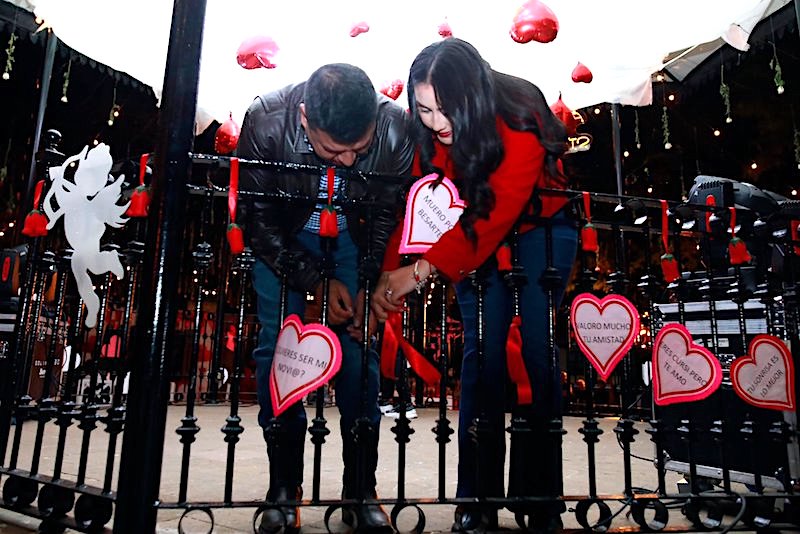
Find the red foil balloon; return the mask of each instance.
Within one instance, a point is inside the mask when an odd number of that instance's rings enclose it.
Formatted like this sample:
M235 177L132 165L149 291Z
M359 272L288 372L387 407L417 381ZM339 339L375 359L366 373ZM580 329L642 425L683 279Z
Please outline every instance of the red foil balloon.
M552 41L556 38L559 27L558 21L555 15L550 8L538 0L530 0L519 8L513 20L510 35L513 40L523 44L534 40L541 43L547 43Z
M447 38L453 36L452 30L448 22L445 21L438 26L438 34L443 38Z
M364 21L355 24L351 27L350 32L350 37L355 37L370 30L370 27L368 23Z
M230 118L223 123L216 131L214 147L217 153L225 155L232 153L237 146L240 133L240 127L233 119L231 114Z
M277 66L272 60L279 50L277 43L272 38L265 36L256 36L244 40L241 44L237 52L237 61L240 66L246 69L266 68L271 69Z
M577 127L584 123L582 120L578 118L580 115L568 108L560 96L556 103L551 106L551 109L556 116L565 124L568 136L572 136L576 134Z
M582 63L578 62L572 73L572 78L573 82L580 83L591 83L593 79L593 75L591 71Z
M402 94L404 87L404 83L401 79L397 79L385 85L380 89L380 92L393 100L397 100L398 97Z

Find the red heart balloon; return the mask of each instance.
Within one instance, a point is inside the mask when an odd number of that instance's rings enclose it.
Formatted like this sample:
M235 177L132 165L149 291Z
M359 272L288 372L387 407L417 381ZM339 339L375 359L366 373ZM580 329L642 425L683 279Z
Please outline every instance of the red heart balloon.
M397 100L398 97L402 94L404 87L404 83L401 79L397 79L387 84L384 84L380 91L380 92L393 100Z
M556 116L563 122L566 127L568 136L574 136L578 126L584 123L582 116L578 113L573 111L565 105L560 95L556 103L551 106L551 109Z
M370 30L370 27L368 23L364 21L355 24L351 27L350 32L350 37L355 37Z
M438 26L438 34L443 38L447 38L453 36L452 30L448 22L445 21Z
M237 54L237 61L240 66L246 69L266 68L271 69L277 66L272 60L279 50L277 43L271 37L265 36L256 36L244 40L239 47Z
M572 72L572 80L577 83L591 83L593 79L593 75L589 68L580 62L578 63Z
M558 21L555 15L550 8L538 0L530 0L519 8L513 20L512 27L510 31L510 35L513 40L519 43L526 43L532 40L543 43L547 43L552 41L556 38L559 27Z
M236 148L240 133L240 127L233 119L231 114L230 118L223 123L216 131L214 147L216 152L224 155L232 153Z

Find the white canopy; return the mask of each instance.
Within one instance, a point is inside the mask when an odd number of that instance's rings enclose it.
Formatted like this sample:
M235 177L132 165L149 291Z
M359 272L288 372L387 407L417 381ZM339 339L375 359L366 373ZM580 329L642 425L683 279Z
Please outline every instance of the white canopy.
M742 51L747 49L749 34L759 19L791 0L544 0L558 18L560 29L554 42L517 44L509 36L512 20L523 0L468 2L460 0L407 0L398 5L379 0L207 0L198 100L198 132L205 128L212 119L225 120L230 112L238 123L255 96L304 79L317 67L328 62L348 62L360 66L370 75L377 89L395 79L405 80L413 58L425 46L439 39L438 26L447 21L455 36L471 42L496 69L536 82L552 104L562 92L564 102L574 110L604 102L641 106L652 103L651 75L663 67L665 58L672 52L690 49L673 64L690 59L693 52L721 45L720 38ZM115 69L127 73L160 92L163 82L173 3L169 0L28 0L35 4L35 11L66 45ZM236 63L236 52L243 39L259 35L271 36L280 47L273 69L245 70ZM579 61L588 67L595 77L590 84L573 82L570 75ZM362 20L370 26L369 32L351 38L350 29ZM405 92L397 101L407 106Z

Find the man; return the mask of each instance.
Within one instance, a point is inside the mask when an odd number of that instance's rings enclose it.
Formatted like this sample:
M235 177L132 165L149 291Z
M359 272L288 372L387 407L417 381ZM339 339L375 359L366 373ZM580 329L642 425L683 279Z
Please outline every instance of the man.
M253 276L261 328L256 351L259 423L264 430L270 464L270 483L267 499L273 502L299 499L303 475L303 451L307 422L303 405L298 402L274 421L269 391L269 379L279 326L279 297L282 276L289 286L288 312L303 315L307 292L321 296L321 257L320 216L332 190L334 199L372 198L387 201L397 198L405 176L409 175L413 153L405 111L377 92L364 71L350 64L332 64L321 67L305 82L256 98L244 118L237 151L239 158L331 166L333 171L302 173L245 165L241 173L240 190L290 194L319 201L306 203L247 196L241 205L245 234L256 257ZM329 284L329 322L339 336L343 352L342 366L334 381L343 443L343 497L352 499L375 498L375 471L377 464L377 431L380 420L377 398L379 380L377 354L370 350L366 413L362 414L362 350L356 338L364 320L362 280L376 281L388 238L397 222L396 209L374 209L368 222L364 214L335 208L339 234L330 245L336 270ZM286 507L264 511L258 533L299 530L300 524L298 509ZM388 518L380 506L360 506L347 512L356 514L359 531L392 532ZM342 168L397 176L396 181L373 178L350 179L334 171ZM366 417L372 426L374 438L356 443L354 430L359 417ZM329 190L328 177L334 174L333 187Z

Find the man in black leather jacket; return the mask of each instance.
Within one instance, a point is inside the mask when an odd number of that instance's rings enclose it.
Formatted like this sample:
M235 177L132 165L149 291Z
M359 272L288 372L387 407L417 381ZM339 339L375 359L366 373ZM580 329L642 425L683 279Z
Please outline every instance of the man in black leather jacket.
M279 325L279 296L282 277L289 286L288 313L303 315L307 293L321 295L321 259L320 216L331 191L334 200L377 199L390 202L386 207L373 210L369 221L363 211L335 208L339 234L329 246L336 266L329 287L329 323L339 335L343 353L342 367L334 380L343 442L343 497L355 499L375 497L375 471L377 464L377 429L381 418L376 401L379 382L377 353L370 350L366 413L362 415L361 347L349 332L361 331L363 320L363 280L376 281L388 238L398 221L391 201L401 202L400 190L410 172L413 151L405 111L376 91L364 71L351 65L331 63L315 71L308 81L256 98L244 118L237 150L239 158L326 166L312 172L244 164L240 180L241 191L263 192L288 198L243 196L239 216L248 242L256 257L252 281L257 293L260 329L258 346L253 355L257 365L259 423L264 431L270 463L270 482L267 500L274 502L298 499L301 494L304 440L307 427L305 410L299 402L274 419L269 392L269 378ZM258 532L298 531L300 525L298 509L282 507L264 511ZM359 506L347 511L356 515L359 531L392 532L387 516L380 506ZM358 418L366 416L375 429L371 443L356 443L353 431ZM397 179L362 175L352 177L335 171L342 168L393 176ZM367 469L357 469L357 455L362 454ZM332 188L328 188L329 177L335 175ZM355 473L365 471L357 481Z

